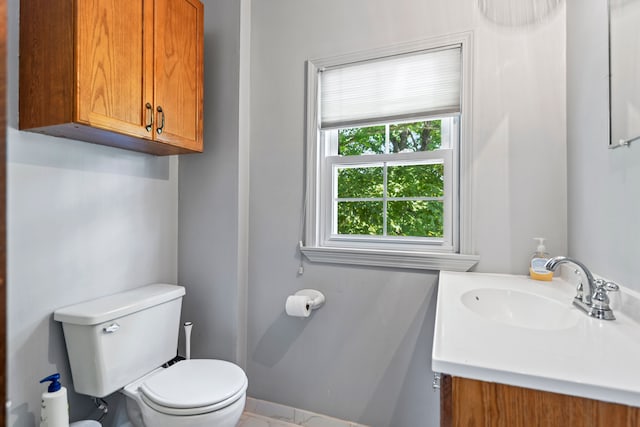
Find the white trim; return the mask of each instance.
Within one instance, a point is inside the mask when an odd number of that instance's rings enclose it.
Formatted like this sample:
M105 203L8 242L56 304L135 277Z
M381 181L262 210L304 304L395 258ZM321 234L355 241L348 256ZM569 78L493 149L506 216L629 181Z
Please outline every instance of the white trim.
M239 74L238 97L239 101L238 106L238 195L238 220L237 277L238 283L237 288L238 308L237 317L238 333L236 341L234 361L242 368L246 370L247 360L248 324L248 293L249 279L248 275L249 267L249 235L250 221L249 217L250 169L250 106L251 34L251 0L240 0L240 41L238 62Z
M432 37L428 39L405 42L387 46L325 58L320 58L309 60L320 70L330 67L345 66L353 63L382 58L426 50L439 49L445 49L459 44L463 44L463 49L465 43L469 44L472 37L471 31Z
M468 255L448 253L418 252L347 248L327 247L300 247L302 252L311 262L316 262L359 265L413 269L459 271L468 271L479 261L480 257L476 255Z
M454 219L456 215L453 191L454 185L454 178L457 173L453 160L453 149L448 148L425 152L386 154L351 156L328 156L320 160L324 165L322 181L332 180L332 193L327 192L322 194L325 210L321 213L320 220L324 222L319 225L321 242L318 246L358 246L357 240L360 239L371 248L377 247L393 249L392 242L404 241L405 248L408 244L419 245L422 250L426 247L430 250L456 252L456 242L453 237L457 231ZM442 202L444 207L443 229L444 235L439 239L421 237L397 239L386 234L386 221L382 221L385 231L383 236L336 235L337 208L336 203L337 184L335 172L335 167L378 167L383 168L385 163L388 167L406 164L414 165L427 164L442 164L446 172L443 191L444 197L404 197L394 198L385 194L381 197L371 197L361 198L362 201L380 201L378 202L419 200ZM342 241L337 245L335 239ZM357 201L358 197L352 200Z
M307 61L306 66L307 70L306 85L306 132L305 136L306 144L306 162L304 170L306 179L304 203L304 242L311 242L314 246L319 240L319 231L316 225L318 221L318 210L320 193L319 188L318 164L317 160L321 154L320 153L318 118L318 113L319 109L317 96L318 90L318 69L312 61ZM309 100L316 100L315 104Z
M459 127L461 144L457 151L459 168L458 174L453 178L459 180L456 184L459 191L458 213L459 217L458 236L454 236L459 241L459 253L464 254L475 254L474 236L472 229L472 186L473 166L472 97L473 52L472 33L468 32L459 35L462 46L462 88L461 92L462 98L461 122Z
M472 124L471 114L472 98L472 33L466 32L395 45L352 54L307 61L306 112L306 170L305 219L304 245L300 248L303 254L313 262L319 262L435 270L444 269L458 271L466 271L474 266L480 259L474 254L474 243L472 230L471 197L473 169ZM321 69L365 60L447 46L462 45L462 81L459 138L460 143L453 162L458 164L458 172L453 177L454 188L458 187L458 201L457 205L458 227L452 227L454 234L451 238L458 253L438 252L437 244L432 250L419 251L408 250L336 247L331 241L323 241L322 234L325 213L319 212L320 198L325 192L322 187L327 181L322 179L319 175L321 148L318 121L318 73Z

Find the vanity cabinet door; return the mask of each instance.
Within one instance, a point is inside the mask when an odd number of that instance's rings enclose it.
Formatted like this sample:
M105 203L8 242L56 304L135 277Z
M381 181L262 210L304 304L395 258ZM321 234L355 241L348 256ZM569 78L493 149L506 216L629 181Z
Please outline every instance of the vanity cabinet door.
M632 407L589 399L536 390L445 375L442 379L441 392L441 427L534 427L538 426L555 427L583 426L588 427L640 427L640 408Z

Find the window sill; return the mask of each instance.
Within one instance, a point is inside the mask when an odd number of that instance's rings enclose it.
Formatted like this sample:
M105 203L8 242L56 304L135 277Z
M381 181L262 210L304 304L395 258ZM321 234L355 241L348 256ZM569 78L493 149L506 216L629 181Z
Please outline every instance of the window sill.
M477 255L468 255L453 253L442 253L388 250L360 249L328 247L304 247L300 248L303 254L312 262L345 264L400 268L431 270L442 270L464 272L472 268L481 258Z

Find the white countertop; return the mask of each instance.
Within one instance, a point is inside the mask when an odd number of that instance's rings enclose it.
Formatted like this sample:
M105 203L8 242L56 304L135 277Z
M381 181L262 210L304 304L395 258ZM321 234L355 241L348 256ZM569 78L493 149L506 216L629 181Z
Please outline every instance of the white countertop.
M432 371L468 378L572 395L640 407L640 299L637 294L621 287L621 295L611 295L616 320L607 321L591 318L573 306L574 286L563 279L555 278L550 282L536 281L524 276L494 274L446 272L440 272L432 361ZM461 295L481 288L508 289L534 294L566 305L567 309L576 311L579 316L570 326L557 329L532 329L495 321L473 312L461 302Z

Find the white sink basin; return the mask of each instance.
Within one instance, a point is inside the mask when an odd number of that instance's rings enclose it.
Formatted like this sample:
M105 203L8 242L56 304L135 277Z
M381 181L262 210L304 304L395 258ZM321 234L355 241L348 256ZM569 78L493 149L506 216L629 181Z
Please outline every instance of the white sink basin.
M534 281L527 276L481 273L462 273L442 271L439 277L431 370L449 375L570 395L640 407L640 383L638 371L640 356L640 323L636 320L640 315L636 314L632 318L628 313L640 313L640 294L623 286L617 295L618 302L614 309L616 320L606 321L587 316L571 305L577 290L575 284L556 276L551 282ZM573 278L573 272L568 269L567 273Z
M522 328L545 330L554 330L570 328L576 324L579 319L578 314L572 307L570 303L564 304L554 300L533 294L514 290L497 288L478 288L464 293L459 297L464 306L476 314L491 321Z

